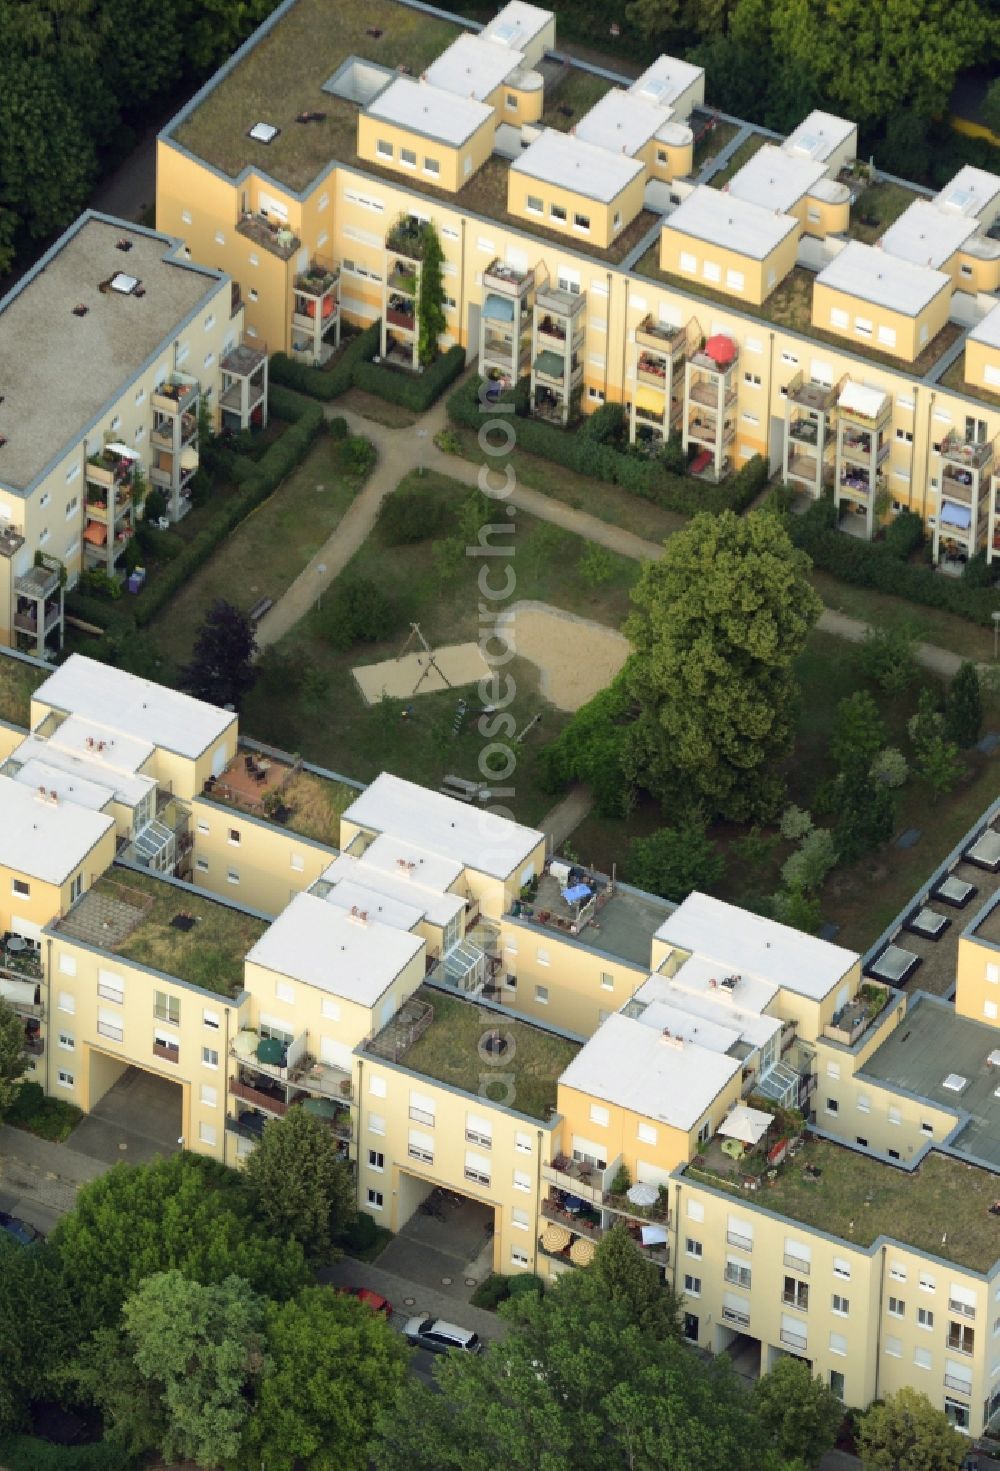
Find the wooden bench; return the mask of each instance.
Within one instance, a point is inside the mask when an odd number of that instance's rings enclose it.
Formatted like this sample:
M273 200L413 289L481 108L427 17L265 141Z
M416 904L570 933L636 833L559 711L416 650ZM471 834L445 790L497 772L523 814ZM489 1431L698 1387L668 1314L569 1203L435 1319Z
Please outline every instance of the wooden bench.
M249 611L248 616L250 622L255 623L259 622L263 617L274 605L274 601L271 597L265 596L258 600Z

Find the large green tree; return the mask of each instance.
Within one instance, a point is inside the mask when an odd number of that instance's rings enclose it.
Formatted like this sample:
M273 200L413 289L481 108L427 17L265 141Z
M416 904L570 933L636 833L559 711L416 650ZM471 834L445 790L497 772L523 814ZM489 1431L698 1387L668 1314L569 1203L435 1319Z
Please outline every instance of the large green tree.
M27 1070L27 1059L25 1053L25 1023L5 1000L0 999L0 1122L14 1102L22 1078Z
M401 1336L366 1305L326 1287L308 1287L290 1302L270 1308L266 1329L266 1367L257 1394L256 1409L245 1436L247 1459L251 1465L264 1464L272 1471L366 1471L376 1406L401 1390L406 1380L406 1353Z
M182 1153L141 1166L118 1165L80 1190L74 1209L61 1219L51 1237L71 1288L82 1332L101 1326L117 1326L123 1302L150 1274L175 1268L203 1284L217 1283L232 1275L244 1277L256 1291L281 1300L296 1293L308 1276L299 1243L272 1235L254 1219L239 1175L203 1157Z
M710 890L720 879L724 870L724 862L717 848L708 835L703 818L696 812L679 820L676 826L661 828L648 837L632 839L623 864L623 874L628 883L679 903L694 890Z
M75 1342L76 1320L71 1291L64 1279L53 1247L40 1243L26 1249L0 1231L0 1434L28 1426L30 1403L42 1397Z
M808 582L809 559L794 548L778 517L757 512L741 518L727 511L719 516L700 514L666 543L662 560L645 564L632 594L634 610L624 626L637 652L628 665L627 686L640 711L629 733L629 757L635 779L670 807L693 801L702 803L707 813L738 820L772 814L783 790L776 766L792 745L797 686L792 667L823 605Z
M100 1329L80 1353L69 1377L101 1409L112 1436L131 1452L157 1448L168 1462L189 1460L207 1468L235 1462L251 1407L250 1390L264 1368L263 1335L264 1305L243 1279L233 1276L207 1286L194 1281L175 1269L147 1277L124 1303L120 1330Z
M968 1447L967 1439L956 1431L942 1412L933 1407L925 1395L908 1386L887 1397L884 1403L874 1403L861 1419L857 1440L864 1471L950 1471L960 1465Z
M254 661L257 645L253 626L245 613L224 599L218 599L209 607L198 633L190 662L180 672L179 679L182 688L195 697L219 706L238 708L253 686L256 676Z
M983 717L982 694L978 671L973 663L965 660L952 680L945 699L945 717L948 736L961 748L970 748L979 740Z
M814 1376L805 1361L785 1355L756 1382L753 1394L753 1405L761 1425L783 1457L808 1467L816 1466L825 1452L833 1447L844 1413L844 1406L819 1376Z
M337 1141L325 1122L299 1107L289 1110L284 1118L267 1122L261 1141L247 1160L242 1179L256 1214L274 1236L297 1241L311 1258L327 1262L332 1257L334 1238L356 1218L354 1178L349 1164L339 1154Z

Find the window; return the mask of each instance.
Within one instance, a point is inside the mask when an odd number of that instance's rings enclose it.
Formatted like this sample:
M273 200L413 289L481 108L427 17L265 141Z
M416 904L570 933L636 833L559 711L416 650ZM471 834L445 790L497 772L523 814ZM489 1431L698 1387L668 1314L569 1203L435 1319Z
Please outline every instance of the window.
M385 1161L383 1152L373 1149L368 1149L368 1165L370 1169L380 1172L384 1172L384 1167Z
M971 1356L974 1352L975 1329L970 1325L951 1320L948 1325L947 1346L949 1350Z
M996 1020L1000 1011L996 1002L988 1001L984 1001L984 1017L990 1020Z
M831 308L830 315L830 325L836 328L845 329L849 328L849 314L844 310L837 308Z
M231 827L228 831L228 842L232 845L239 845L241 842L241 834L240 830Z
M685 1248L687 1255L696 1258L701 1258L703 1254L703 1246L702 1242L693 1238L686 1238Z
M985 977L987 982L991 984L1000 984L1000 965L993 963L988 963L985 968Z
M523 1209L517 1208L512 1208L511 1215L512 1225L518 1229L530 1229L529 1213Z
M870 338L873 331L873 324L871 320L856 315L854 324L856 334L866 338Z
M837 1100L829 1097L825 1102L825 1112L836 1115L839 1111L839 1104Z
M888 1335L885 1340L885 1353L889 1356L899 1358L902 1356L902 1340L896 1336Z
M415 168L417 164L417 155L415 151L401 146L400 151L399 160L402 165L409 168Z
M783 1279L782 1302L804 1312L808 1310L809 1292L809 1284L801 1281L794 1277L785 1274Z
M471 1150L466 1150L464 1164L464 1176L466 1180L485 1187L489 1187L491 1183L491 1162L489 1158Z
M154 1018L175 1025L179 1025L180 1017L180 1002L178 998L159 991L154 991Z
M895 1126L899 1126L902 1122L900 1110L896 1107L890 1106L887 1113L888 1123Z
M946 1416L957 1429L968 1430L970 1425L970 1407L946 1395L944 1402L944 1411Z
M609 1110L602 1106L591 1103L589 1113L590 1122L594 1123L602 1127L607 1127L609 1123Z
M434 1098L411 1089L409 1096L409 1117L412 1121L433 1127L436 1119L436 1107Z
M870 1112L871 1104L870 1095L859 1093L856 1099L856 1110L866 1114Z
M63 1069L59 1069L57 1073L57 1081L60 1086L69 1089L75 1087L75 1079L73 1074Z
M512 1247L510 1257L512 1264L519 1267L527 1267L529 1263L529 1259L527 1254L522 1248Z
M841 1075L840 1066L838 1062L828 1062L826 1066L826 1076L835 1080L839 1080Z
M240 879L239 873L237 870L230 868L227 872L227 882L232 885L239 885Z
M616 231L620 229L621 225L621 215L620 211L615 211L613 217L613 229Z
M12 882L12 890L13 894L23 897L30 897L30 883L24 880L15 878Z
M492 1127L489 1119L470 1113L466 1114L465 1137L468 1142L488 1149L492 1148Z
M370 1133L380 1136L384 1136L386 1132L386 1124L384 1116L376 1112L370 1111L367 1116L367 1126Z
M699 1296L701 1292L701 1278L691 1274L684 1274L684 1289L686 1293L692 1296Z
M891 1262L889 1268L889 1275L892 1280L900 1282L907 1282L907 1272L905 1266L897 1262Z
M565 208L559 205L554 204L550 204L549 209L549 215L551 219L561 223L566 221L567 215Z
M868 1137L858 1135L860 1136L856 1136L856 1143L863 1148L868 1148Z
M918 1283L919 1288L923 1291L932 1292L936 1291L936 1279L928 1273L922 1271L919 1276Z
M370 1188L367 1191L367 1203L372 1209L383 1210L383 1195L381 1191Z
M434 1138L420 1130L410 1129L408 1135L408 1156L431 1165L434 1159Z
M911 431L901 428L895 428L895 436L897 440L908 443L913 443L913 435Z
M530 1192L531 1188L531 1178L529 1174L516 1170L513 1173L513 1187L519 1191Z
M744 349L748 352L759 354L763 353L764 349L762 340L749 336L744 339Z
M877 332L877 339L880 345L892 348L896 347L897 336L896 329L879 325Z
M538 964L547 967L550 963L550 955L548 950L543 947L536 948L536 959Z
M73 1035L65 1032L59 1032L58 1037L58 1045L62 1050L73 1051L75 1047L75 1041Z
M915 1366L930 1370L932 1367L932 1354L930 1350L922 1347L914 1347L913 1360Z
M699 1129L698 1136L699 1143L707 1143L711 1137L712 1130L710 1118L706 1118L703 1122Z
M192 223L192 215L190 211L185 209L181 213L182 222L189 225Z
M614 987L614 978L612 973L601 972L600 977L600 983L601 989L611 991Z
M544 203L541 197L528 195L525 202L525 207L528 212L540 215L544 215Z
M971 278L973 274L973 270L971 266L963 263L964 264L960 264L960 274L964 277Z
M201 1084L200 1089L200 1102L202 1106L213 1108L217 1107L218 1100L217 1089L214 1085Z
M394 150L392 144L385 140L379 139L376 143L376 151L379 156L391 159L394 155Z
M76 958L67 954L60 954L58 968L60 973L71 976L75 976L77 972Z
M832 1295L832 1312L841 1316L849 1316L849 1299L836 1293Z
M209 868L209 864L207 860L203 858L198 858L196 861L196 869L200 872L208 872Z
M687 252L681 252L679 258L679 267L681 271L690 274L697 274L697 260L694 254Z
M290 1004L294 1004L295 998L295 991L292 985L284 981L278 980L276 983L276 1000Z
M220 1026L220 1017L218 1012L207 1008L203 1010L203 1025L207 1028L214 1030L218 1030Z
M203 1066L213 1069L217 1069L219 1065L219 1050L205 1046L202 1049L202 1062Z
M75 997L70 993L60 991L58 995L58 1010L68 1014L75 1014Z
M745 276L743 272L731 268L727 268L726 273L726 287L735 291L742 291L745 286Z
M215 1124L203 1121L199 1123L199 1138L201 1142L211 1146L215 1146L217 1142L217 1132Z
M752 1284L752 1268L737 1257L727 1256L724 1272L725 1280L746 1289L750 1289Z
M517 111L518 107L518 99L516 95L509 93L505 95L505 106L507 110Z
M847 1340L845 1336L832 1332L829 1334L829 1344L830 1352L842 1356L846 1356L847 1352Z
M530 1154L532 1151L532 1144L531 1135L519 1131L515 1133L515 1152L523 1154Z
M687 1203L687 1218L699 1222L703 1222L705 1218L704 1203L689 1196Z
M382 1077L373 1074L369 1076L369 1091L373 1096L384 1098L387 1096L387 1087L386 1080Z
M637 1137L640 1142L656 1146L658 1139L658 1132L656 1128L649 1124L640 1121L637 1126Z
M760 375L748 371L744 373L744 382L751 386L757 387L761 386L762 381Z
M574 213L573 222L574 229L585 233L589 233L591 225L590 218L579 213Z
M934 1325L934 1314L933 1310L921 1307L917 1307L917 1325L928 1330L932 1330Z
M706 261L703 264L703 275L706 280L713 283L717 283L721 282L722 276L721 268L717 263Z
M830 1390L834 1396L842 1401L845 1399L845 1377L843 1371L830 1370L829 1377Z
M537 1004L547 1005L549 1000L549 988L543 985L535 985L535 1000Z
M729 1215L726 1236L727 1244L735 1246L743 1250L749 1251L753 1250L753 1223Z
M887 1309L888 1315L899 1318L905 1317L905 1299L889 1296Z

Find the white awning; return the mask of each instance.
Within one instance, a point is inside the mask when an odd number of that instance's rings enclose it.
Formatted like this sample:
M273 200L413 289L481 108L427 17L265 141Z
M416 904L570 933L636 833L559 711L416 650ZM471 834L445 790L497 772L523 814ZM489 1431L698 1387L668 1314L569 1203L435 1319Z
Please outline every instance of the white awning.
M876 420L880 415L886 400L886 393L848 380L840 394L839 403L840 407L871 420Z
M33 941L37 944L41 944L42 928L41 924L12 914L10 922L11 931L22 938Z
M737 1105L717 1131L721 1136L737 1139L750 1145L755 1145L765 1135L773 1120L773 1116L763 1111L750 1108L744 1105Z
M667 1233L664 1227L657 1225L642 1225L641 1231L642 1246L652 1246L667 1243Z
M141 457L137 451L120 442L113 442L105 445L104 449L106 453L110 453L132 461L138 461Z

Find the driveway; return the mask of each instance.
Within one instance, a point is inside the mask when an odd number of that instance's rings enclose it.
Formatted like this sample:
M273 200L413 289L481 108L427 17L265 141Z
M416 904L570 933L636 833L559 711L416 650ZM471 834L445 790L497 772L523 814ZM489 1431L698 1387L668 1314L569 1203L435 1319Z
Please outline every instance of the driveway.
M148 1163L158 1156L178 1152L182 1122L182 1096L180 1086L138 1068L130 1068L108 1091L91 1112L83 1118L66 1142L68 1148L109 1166L122 1159L130 1163Z
M493 1210L461 1196L457 1201L445 1200L442 1218L422 1214L418 1209L380 1255L377 1263L382 1270L456 1301L467 1303L473 1290L492 1271L493 1237L484 1228L493 1221Z

